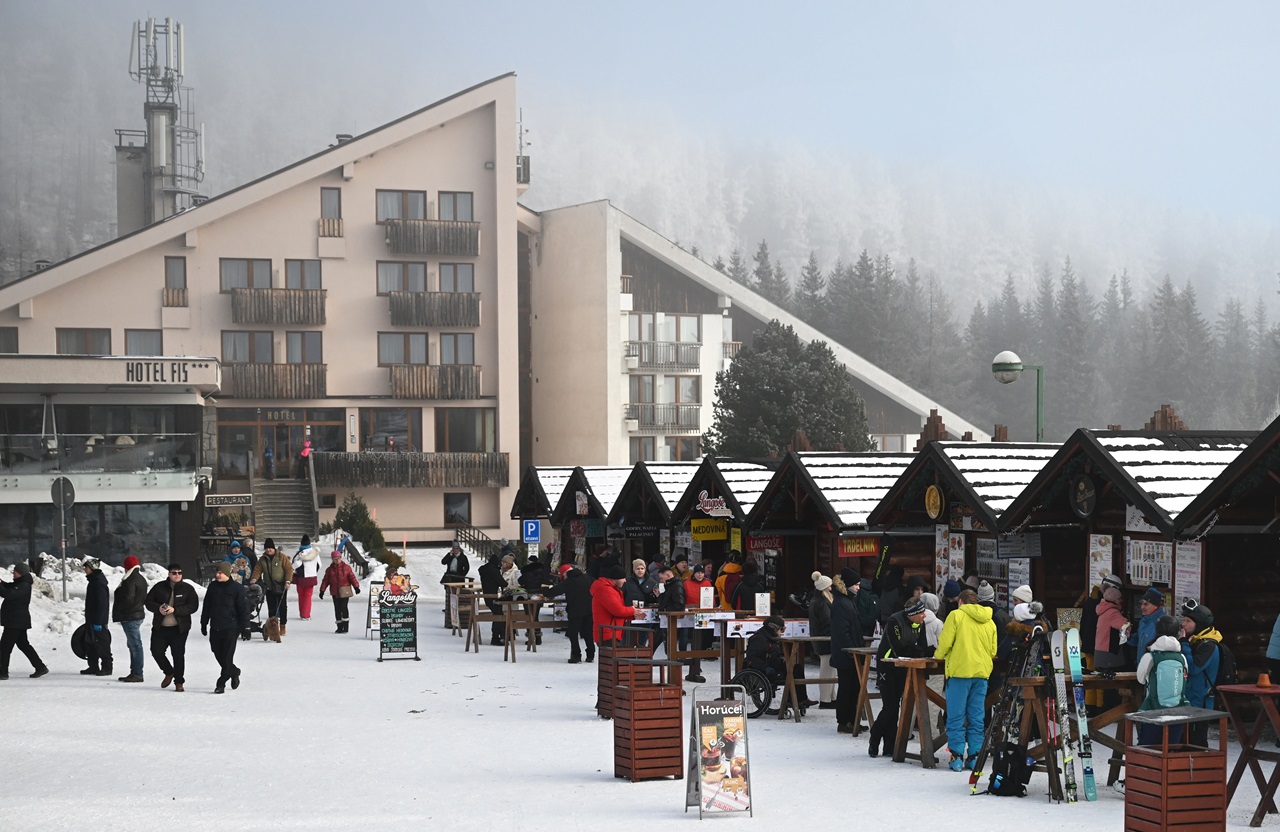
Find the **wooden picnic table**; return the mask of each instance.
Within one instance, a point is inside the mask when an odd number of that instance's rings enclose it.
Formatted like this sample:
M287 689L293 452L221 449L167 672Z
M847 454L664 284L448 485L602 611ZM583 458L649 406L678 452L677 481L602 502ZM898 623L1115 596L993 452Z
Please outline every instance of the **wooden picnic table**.
M874 720L874 716L871 705L871 699L881 699L880 693L871 691L870 679L872 662L878 652L878 648L866 647L844 648L845 652L851 655L854 660L859 682L859 691L855 714L852 736L857 737L863 729L861 723L865 717L868 731Z
M1277 700L1280 696L1280 687L1274 686L1261 687L1255 684L1221 685L1215 689L1222 694L1225 707L1241 744L1241 753L1234 766L1227 785L1227 801L1229 806L1246 768L1250 770L1261 797L1249 824L1253 827L1259 827L1266 814L1277 814L1275 796L1280 783L1280 751L1262 749L1257 746L1268 723L1275 731L1280 732L1280 712L1277 708ZM1259 712L1250 726L1243 713L1250 705L1259 707ZM1273 766L1270 777L1264 776L1261 762L1270 762Z
M793 670L797 664L804 661L806 645L830 643L830 636L788 637L784 636L779 639L783 648L786 678L782 700L778 708L778 719L783 719L789 706L792 713L794 722L801 722L800 697L796 687L805 687L809 685L835 683L839 681L838 677L820 677L812 679L803 678L798 686Z
M946 700L941 694L928 687L927 680L929 675L943 672L944 660L932 658L886 658L882 660L905 670L906 674L898 727L895 740L893 758L894 762L903 762L908 759L918 759L924 768L936 768L935 738L929 717L928 701L933 701L945 714ZM920 743L920 753L908 752L907 747L913 728L917 733Z
M464 629L468 628L469 624L466 620L470 612L470 605L463 606L462 590L470 590L480 586L479 582L469 580L460 582L452 582L443 584L446 591L446 604L445 609L452 635L462 637Z

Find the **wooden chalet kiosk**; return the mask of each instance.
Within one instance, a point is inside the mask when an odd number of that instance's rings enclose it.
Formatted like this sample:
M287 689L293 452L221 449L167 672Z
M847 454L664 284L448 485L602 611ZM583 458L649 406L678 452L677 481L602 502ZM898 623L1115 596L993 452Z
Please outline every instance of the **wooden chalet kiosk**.
M554 506L552 499L558 501L563 493L565 485L574 469L570 467L528 466L524 472L510 511L510 519L521 521L536 519L543 521L550 521ZM541 538L544 546L552 543L558 532L554 535L547 535L548 529L543 528ZM573 555L572 551L567 552L561 551L562 562L570 562ZM551 526L548 522L543 526ZM563 560L567 556L569 560Z
M641 557L647 564L658 559L669 562L674 554L671 530L671 510L685 492L692 477L701 465L697 462L641 462L636 463L621 489L606 520L606 527L619 529L623 536L619 543L624 555L624 564Z
M994 586L997 604L1007 605L1011 589L1029 580L1027 559L1035 555L1038 541L1023 537L997 542L998 523L1002 513L1053 456L1058 446L1044 443L929 441L866 518L869 527L891 535L888 563L902 566L906 577L918 573L940 597L946 581L974 573Z
M1153 585L1166 595L1166 606L1175 611L1185 597L1203 598L1206 589L1203 544L1198 541L1178 541L1178 517L1240 454L1256 434L1246 432L1166 430L1108 431L1081 429L1075 432L999 518L1001 535L1039 535L1041 556L1033 559L1030 584L1052 618L1059 609L1077 607L1086 593L1110 572L1124 577L1126 613L1136 621L1138 595Z
M561 562L572 562L583 568L587 566L587 558L608 546L608 533L606 519L622 486L631 472L631 467L578 467L572 469L551 515L551 524L559 530L562 549Z
M760 494L773 475L779 460L754 461L718 458L708 455L703 459L671 513L675 547L687 548L691 562L709 559L717 571L733 548L746 553L743 537L747 514L752 510ZM772 561L761 552L755 556L768 587L775 590L776 576L768 572ZM715 575L709 573L708 578L714 581Z
M747 518L747 547L778 551L778 583L782 590L778 601L812 587L811 576L814 571L836 576L848 565L865 577L873 577L882 539L868 534L867 515L914 459L912 455L884 453L788 452ZM804 616L808 611L792 607L787 613Z

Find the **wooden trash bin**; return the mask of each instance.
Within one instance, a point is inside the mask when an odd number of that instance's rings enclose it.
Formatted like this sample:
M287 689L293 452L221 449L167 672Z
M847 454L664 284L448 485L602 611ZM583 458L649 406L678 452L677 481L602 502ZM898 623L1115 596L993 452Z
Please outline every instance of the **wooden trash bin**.
M1163 832L1177 830L1184 832L1207 832L1225 829L1227 798L1227 713L1188 706L1127 714L1125 768L1125 829L1131 832ZM1169 741L1169 727L1189 725L1216 719L1219 723L1219 743L1216 749ZM1133 723L1157 725L1162 728L1160 745L1135 745Z
M614 770L616 778L625 778L632 782L649 779L683 776L683 739L681 662L637 658L615 659L620 681L614 692ZM659 679L653 679L655 667L658 672Z
M601 719L612 719L614 715L614 704L615 690L619 683L617 659L652 659L653 650L651 636L653 631L646 628L624 627L611 628L624 634L620 640L600 642L598 638L599 628L597 628L597 657L598 679L596 711Z

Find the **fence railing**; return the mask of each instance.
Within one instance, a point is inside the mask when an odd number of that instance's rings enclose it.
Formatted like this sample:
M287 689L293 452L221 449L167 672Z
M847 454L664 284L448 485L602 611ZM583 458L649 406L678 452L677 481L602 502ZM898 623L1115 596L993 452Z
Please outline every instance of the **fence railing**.
M320 326L326 324L326 290L317 289L237 288L232 291L232 313L234 324L246 324Z
M625 348L627 357L636 357L638 361L637 369L661 371L698 371L700 367L700 358L701 342L642 341L626 341Z
M472 488L504 488L509 482L509 462L507 453L420 452L317 452L312 454L315 486L322 488L394 487Z
M0 437L0 471L13 475L78 472L193 471L199 467L200 451L199 434L8 434Z
M481 397L481 367L477 365L397 365L390 368L391 395L395 398L406 399L457 400L475 399Z
M327 394L327 364L227 363L222 366L222 395L229 398L276 398L289 399L324 398Z
M685 432L700 431L701 404L685 403L675 404L633 403L628 405L627 418L637 420L640 431Z
M387 241L393 255L432 255L474 257L479 256L481 223L476 222L433 220L390 219L385 221Z
M390 292L389 297L391 321L393 326L458 327L480 327L481 297L479 293L429 292Z

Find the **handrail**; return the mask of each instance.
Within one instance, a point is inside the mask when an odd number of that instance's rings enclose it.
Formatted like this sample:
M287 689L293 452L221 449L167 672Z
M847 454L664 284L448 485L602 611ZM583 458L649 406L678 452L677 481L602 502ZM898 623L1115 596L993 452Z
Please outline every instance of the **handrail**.
M252 451L246 451L247 470L249 483L249 492L252 496L254 492L255 476L254 472L256 454ZM254 500L249 507L249 512L251 524L257 529L256 515L256 500Z
M320 509L318 499L314 468L314 457L315 453L314 450L305 458L305 465L307 472L313 509L313 531L318 530L320 525L319 516Z
M465 524L454 528L455 540L460 544L471 548L472 552L483 562L487 562L490 558L500 553L501 549L500 545L480 530L469 524Z

